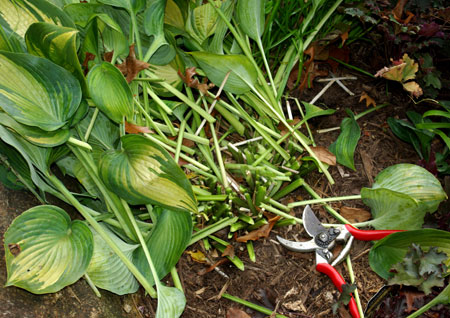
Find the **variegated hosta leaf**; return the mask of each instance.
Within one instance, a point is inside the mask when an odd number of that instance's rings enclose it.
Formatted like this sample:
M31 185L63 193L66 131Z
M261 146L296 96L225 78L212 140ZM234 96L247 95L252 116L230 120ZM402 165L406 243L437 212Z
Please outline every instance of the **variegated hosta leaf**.
M189 11L189 16L186 22L186 26L185 27L189 34L201 45L207 38L213 34L216 28L218 17L217 13L210 3L206 3L195 8L191 11ZM220 1L215 1L218 6L220 6Z
M0 17L4 19L10 30L11 30L18 34L20 37L24 37L26 31L30 25L36 22L46 22L69 27L75 27L75 26L69 16L60 9L46 0L0 0Z
M168 209L163 209L161 214L157 218L157 220L150 234L145 240L146 244L148 248L159 278L166 276L178 261L190 240L192 233L192 219L190 214L186 212L173 211ZM134 252L134 262L139 269L148 279L150 283L154 284L153 276L142 248L140 247Z
M76 220L72 222L66 212L57 206L37 206L26 211L14 220L5 234L4 241L5 254L7 269L7 279L6 286L17 286L36 294L53 293L75 282L85 273L91 259L93 251L93 239L91 231L83 222Z
M122 295L136 292L139 288L139 284L133 275L126 266L96 231L91 228L94 240L94 249L92 258L88 268L87 273L96 286L100 288L105 289L119 295ZM131 245L124 242L105 226L102 226L103 229L127 257L131 262L133 251L140 245Z
M58 65L66 69L74 75L79 81L83 91L87 93L85 79L77 54L77 50L76 35L79 31L73 28L69 28L41 22L32 24L28 29L25 36L28 52L35 55L46 58Z
M254 87L257 82L257 72L253 65L247 57L243 55L223 55L199 51L190 53L205 73L209 80L217 86L220 86L228 72L231 72L224 86L224 90L236 94L243 94L250 91L251 89L250 85Z
M123 123L123 117L131 117L133 112L132 103L132 94L130 88L123 75L115 66L107 62L103 62L93 67L89 73L87 78L88 88L92 99L97 107L112 120L118 123Z
M50 131L56 130L67 124L76 111L81 101L81 91L79 82L68 71L46 59L27 54L2 52L0 54L0 104L2 109L15 120L23 124L31 126L36 126L43 130Z
M437 178L427 170L419 166L411 164L398 164L387 168L378 174L372 187L373 189L384 188L406 194L417 200L420 208L427 212L434 212L441 201L447 198L446 194Z
M192 212L197 212L197 206L191 185L186 176L181 169L166 150L144 137L139 135L126 135L121 138L122 146L122 150L113 150L105 152L100 161L99 166L99 174L106 186L113 192L132 204L154 204L173 209Z
M13 130L20 135L25 139L30 142L38 146L45 147L52 147L60 145L64 143L69 139L70 135L69 129L59 129L55 131L45 131L37 127L29 126L24 125L19 123L7 114L0 111L0 124Z

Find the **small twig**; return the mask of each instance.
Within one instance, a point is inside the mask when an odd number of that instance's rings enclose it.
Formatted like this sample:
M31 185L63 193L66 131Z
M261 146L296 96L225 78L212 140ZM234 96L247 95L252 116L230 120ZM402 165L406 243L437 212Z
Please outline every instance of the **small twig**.
M239 142L232 144L232 145L236 147L244 145L251 142L262 140L263 138L264 137L261 136L257 137L249 139ZM222 151L227 149L227 147L222 147L221 149Z
M310 102L310 104L314 104L327 90L337 81L334 79L332 79L327 85L323 87L323 88Z
M336 79L336 83L344 89L344 91L346 91L350 96L354 96L355 94L351 91L338 79L337 80L333 73L330 73L333 78Z
M334 80L356 80L357 78L358 77L348 76L346 77L337 77L321 79L317 79L317 82L328 82Z
M208 108L208 113L211 114L214 108L223 89L223 88L225 85L231 72L231 69L225 76L219 88L214 100L211 105L209 109ZM198 136L203 127L206 123L206 119L203 119L203 120L196 131L194 135Z
M286 106L288 115L288 119L291 120L293 120L292 112L289 101L287 99L286 102Z

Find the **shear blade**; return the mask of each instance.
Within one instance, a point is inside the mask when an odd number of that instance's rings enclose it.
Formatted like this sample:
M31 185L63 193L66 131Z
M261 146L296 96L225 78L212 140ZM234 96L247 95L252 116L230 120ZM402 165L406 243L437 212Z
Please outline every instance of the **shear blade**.
M310 252L315 251L318 247L314 241L315 240L312 240L304 242L298 242L287 240L279 236L277 236L277 240L279 241L282 246L292 251L299 252Z
M325 231L326 231L326 229L315 215L313 211L308 204L304 209L303 214L303 225L306 231L310 236L314 238L315 237L319 234Z

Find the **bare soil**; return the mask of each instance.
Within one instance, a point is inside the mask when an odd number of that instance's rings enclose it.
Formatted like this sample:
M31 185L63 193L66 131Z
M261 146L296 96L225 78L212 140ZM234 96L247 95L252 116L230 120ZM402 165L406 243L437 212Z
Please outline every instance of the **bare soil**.
M276 234L291 239L308 239L301 225L273 229L269 238L255 241L256 263L249 260L245 247L242 243L234 243L235 252L245 263L245 272L229 264L220 265L220 272L215 270L203 275L199 274L207 266L196 262L185 252L178 263L178 269L187 299L187 306L182 318L204 318L227 317L227 312L232 306L244 310L250 317L257 318L265 316L219 297L224 292L261 305L290 317L351 317L346 309L341 307L335 315L330 307L338 300L339 294L326 275L316 272L313 253L293 253L282 248L275 239ZM387 94L384 80L373 79L341 67L336 76L357 75L358 81L343 81L355 95L351 97L335 83L316 104L337 110L334 115L309 121L317 145L328 147L338 136L339 130L319 134L316 130L339 126L346 114L345 107L357 114L367 109L364 102L358 102L362 93L366 91L378 104L389 102L389 106L368 115L359 120L362 135L355 156L356 171L341 167L331 167L330 171L337 184L331 186L320 173L310 173L305 180L323 197L359 194L361 187L370 187L376 175L386 167L400 163L417 163L419 158L410 145L402 142L393 135L385 122L390 115L405 118L406 110L415 110L423 114L424 106L416 106L398 86L391 85ZM155 317L156 301L145 296L142 290L135 294L120 297L102 290L102 298L97 298L83 279L57 293L48 295L34 295L14 287L0 288L0 317L10 318L71 317L101 318L120 317ZM367 256L372 243L355 241L350 253L358 290L364 309L370 298L386 283L370 269ZM23 211L39 203L27 192L7 190L0 184L0 236L4 233L11 221ZM365 69L375 69L380 65L368 65L378 59L367 59L372 53L370 48L357 47L353 50L352 63ZM302 100L310 101L325 84L315 83L314 88L308 90L301 96ZM336 222L321 206L312 206L322 221L328 223ZM365 208L361 200L330 204L337 210L343 205L351 207ZM206 251L200 243L188 247L188 251L200 250L216 261L214 251ZM347 265L343 263L335 267L349 283L349 278ZM0 284L4 285L6 278L5 263L0 261ZM307 193L301 190L293 195L294 200L309 199ZM302 208L291 211L301 219ZM430 224L436 224L436 219L431 219ZM434 218L439 218L439 211ZM2 245L0 253L4 253ZM443 146L436 143L435 147Z

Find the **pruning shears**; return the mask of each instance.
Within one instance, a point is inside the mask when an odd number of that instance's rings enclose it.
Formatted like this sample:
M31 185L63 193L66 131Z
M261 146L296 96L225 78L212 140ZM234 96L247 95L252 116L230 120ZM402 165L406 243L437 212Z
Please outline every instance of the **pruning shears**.
M341 262L348 253L354 239L365 241L379 240L393 233L400 231L398 230L360 230L348 224L332 226L334 227L325 228L315 215L310 206L306 206L303 212L303 226L308 234L312 239L305 242L296 242L287 240L277 235L278 241L285 247L290 250L297 252L315 252L316 260L316 270L327 275L339 291L342 292L342 286L346 284L344 279L334 267L336 265ZM334 247L336 242L346 242L345 246L336 258L332 261L333 255L330 250ZM352 295L349 305L350 312L353 318L358 318L360 317L356 303Z

